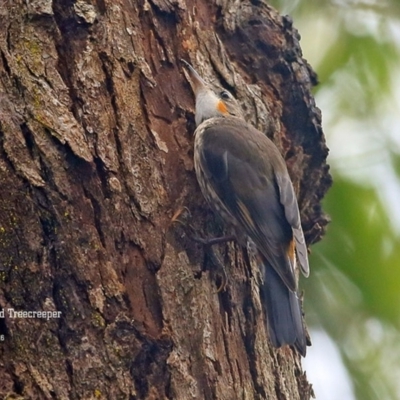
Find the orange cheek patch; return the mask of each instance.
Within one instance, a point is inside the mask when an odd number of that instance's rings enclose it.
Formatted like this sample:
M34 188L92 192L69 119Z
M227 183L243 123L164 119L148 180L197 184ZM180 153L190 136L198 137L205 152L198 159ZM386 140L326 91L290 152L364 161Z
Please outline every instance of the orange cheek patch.
M218 100L217 107L218 111L222 113L223 114L228 114L228 110L224 102L220 100L219 102Z

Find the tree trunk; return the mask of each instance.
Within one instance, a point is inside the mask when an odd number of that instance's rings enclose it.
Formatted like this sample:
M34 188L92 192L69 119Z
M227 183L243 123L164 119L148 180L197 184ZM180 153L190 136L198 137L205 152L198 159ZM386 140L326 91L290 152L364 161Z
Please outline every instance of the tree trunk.
M205 261L203 248L191 240L191 234L210 237L222 232L220 226L202 197L193 170L192 135L194 131L193 96L178 59L183 58L191 62L205 78L231 90L243 105L247 119L273 139L285 156L297 192L307 241L311 243L320 238L327 222L319 203L330 184L319 111L309 91L316 77L302 57L297 35L288 17L281 17L263 1L196 0L1 0L0 9L0 273L0 347L0 397L36 399L309 399L312 391L302 370L299 356L288 347L277 350L270 347L258 291L259 276L256 266L248 267L235 243L216 248L226 267L227 283L225 290L217 291L222 279Z

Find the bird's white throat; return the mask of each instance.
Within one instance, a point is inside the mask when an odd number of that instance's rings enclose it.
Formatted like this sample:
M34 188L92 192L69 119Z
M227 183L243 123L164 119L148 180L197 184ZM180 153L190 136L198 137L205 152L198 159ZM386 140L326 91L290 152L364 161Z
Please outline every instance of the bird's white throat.
M198 126L204 121L210 118L219 116L222 114L218 110L217 106L219 101L218 97L210 90L202 91L196 95L196 109L195 118L196 126Z

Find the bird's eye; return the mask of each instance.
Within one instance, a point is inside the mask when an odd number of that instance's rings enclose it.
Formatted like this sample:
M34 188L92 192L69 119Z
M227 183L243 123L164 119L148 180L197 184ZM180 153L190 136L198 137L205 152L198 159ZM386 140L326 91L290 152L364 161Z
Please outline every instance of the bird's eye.
M220 92L220 98L222 99L226 99L224 100L230 99L230 93L228 91L224 90Z

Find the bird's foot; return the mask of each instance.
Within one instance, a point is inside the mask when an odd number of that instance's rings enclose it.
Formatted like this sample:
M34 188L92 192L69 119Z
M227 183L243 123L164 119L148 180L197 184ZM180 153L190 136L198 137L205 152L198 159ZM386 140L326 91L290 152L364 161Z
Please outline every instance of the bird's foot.
M224 265L221 261L219 257L212 248L211 246L206 246L205 249L207 260L209 262L212 264L215 270L217 275L220 279L220 283L217 283L217 293L221 292L226 290L227 282L228 282L226 270Z
M206 247L211 247L216 244L226 243L226 242L235 240L235 236L231 235L227 236L225 236L213 238L201 238L196 236L192 236L192 240L202 244Z
M182 225L186 225L186 222L191 215L190 211L187 206L182 206L175 212L171 219L171 224L176 223L178 223Z
M227 282L228 282L227 275L224 264L221 261L219 257L215 252L212 247L217 244L226 243L226 242L235 240L235 236L226 236L214 238L203 238L196 236L191 236L192 240L203 245L206 253L207 259L214 267L220 274L221 282L217 289L217 293L221 292L226 290Z
M182 206L175 212L170 221L171 224L178 224L189 228L191 232L188 237L192 240L203 245L206 257L206 263L210 262L214 266L213 270L217 270L218 280L217 294L218 293L225 290L228 282L225 268L219 257L212 248L213 245L224 243L235 240L235 236L232 235L213 238L202 238L195 235L195 229L189 222L191 215L190 210L186 206Z

